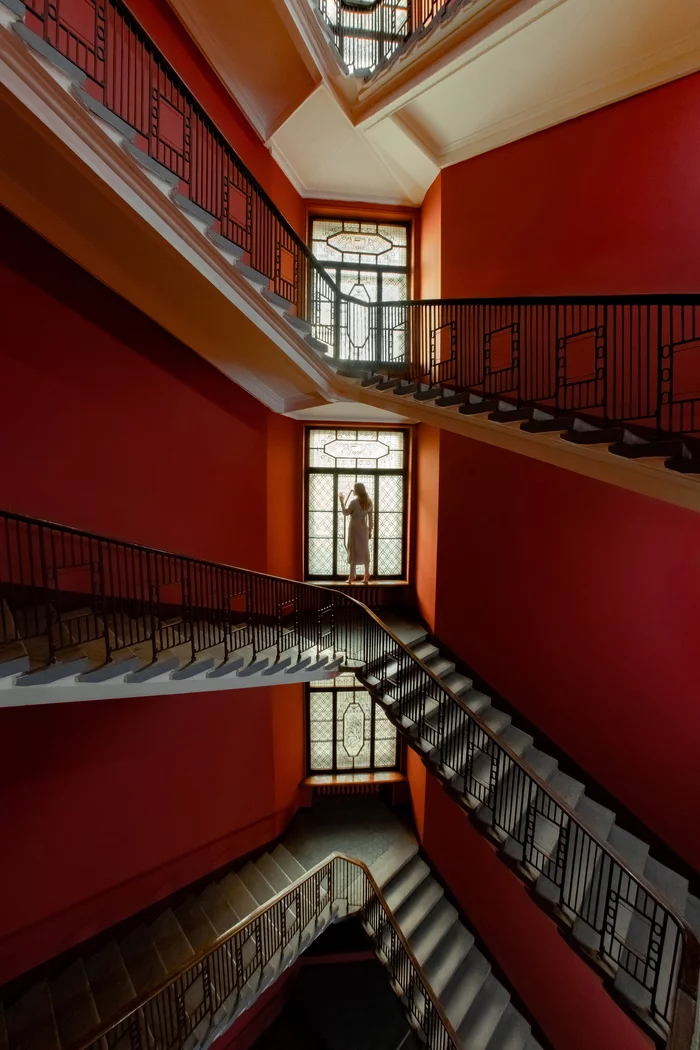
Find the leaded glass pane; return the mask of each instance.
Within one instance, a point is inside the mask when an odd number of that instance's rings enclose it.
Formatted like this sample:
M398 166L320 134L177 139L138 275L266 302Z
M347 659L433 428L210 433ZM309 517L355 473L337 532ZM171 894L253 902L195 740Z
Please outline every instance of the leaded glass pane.
M331 681L312 686L309 692L309 759L311 772L368 771L376 768L385 769L395 768L397 759L397 735L394 727L381 708L361 685L353 673L346 673ZM333 722L335 712L335 742L336 760L333 766ZM372 766L372 747L374 743L374 763Z
M350 519L343 514L338 499L340 494L351 500L354 484L363 483L373 504L373 536L370 542L370 575L375 578L400 578L404 570L406 432L402 430L345 428L334 429L319 427L308 430L308 504L307 521L308 551L307 573L310 578L343 579L350 571L354 574L361 566L350 567L346 558Z

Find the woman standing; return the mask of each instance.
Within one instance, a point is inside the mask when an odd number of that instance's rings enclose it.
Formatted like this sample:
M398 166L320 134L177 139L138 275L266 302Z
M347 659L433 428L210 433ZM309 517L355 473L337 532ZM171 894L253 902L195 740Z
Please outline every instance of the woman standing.
M355 579L355 571L358 564L364 564L364 584L369 584L369 565L370 561L369 542L372 538L373 522L373 506L365 487L362 483L356 483L353 489L355 498L349 499L346 506L345 497L341 494L339 498L343 515L350 517L347 548L349 567L349 576L347 582L352 583Z

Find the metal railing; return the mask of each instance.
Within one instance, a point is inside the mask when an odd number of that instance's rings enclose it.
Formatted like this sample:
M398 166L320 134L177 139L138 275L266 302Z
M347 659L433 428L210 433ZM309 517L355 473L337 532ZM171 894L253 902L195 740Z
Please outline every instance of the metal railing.
M286 955L311 943L318 919L329 919L340 904L357 914L376 943L381 958L400 994L405 1008L424 1035L430 1050L457 1050L458 1042L452 1026L423 976L422 971L368 867L362 862L336 852L220 937L215 942L109 1020L97 1027L75 1050L143 1050L147 1045L172 1050L211 1041L212 1035L225 1029L235 1013L246 985L267 967L284 964ZM301 937L306 930L310 937L301 945Z
M420 382L497 396L516 405L537 405L554 412L580 412L604 423L638 422L662 434L692 433L700 429L700 295L590 296L547 298L442 300L371 304L344 295L256 181L121 0L89 0L95 24L83 22L80 34L61 14L63 8L50 0L27 0L28 10L41 21L44 38L84 71L91 81L91 94L134 129L146 153L178 177L181 191L212 216L213 228L244 251L244 261L267 277L273 290L289 301L298 316L310 322L314 336L328 347L329 361L363 365ZM358 18L390 17L387 30L431 19L445 7L437 0L422 0L409 9L408 0L391 0L356 6L340 0L339 5Z
M0 643L27 646L36 662L50 663L71 647L100 642L107 663L120 651L144 642L155 660L166 649L185 645L192 661L203 650L217 651L222 664L245 645L256 651L339 653L387 709L391 718L413 748L422 740L433 749L439 773L450 782L467 809L483 804L492 812L492 829L516 851L523 876L548 879L549 897L565 927L579 919L585 926L591 954L610 970L628 973L648 1001L648 1017L675 1050L689 1050L685 1019L695 1017L700 960L700 943L683 916L585 824L574 811L510 749L363 604L339 592L99 536L0 511Z
M353 73L373 71L398 51L401 46L416 32L428 26L457 0L367 0L317 0L320 13L330 28L335 44L349 71Z

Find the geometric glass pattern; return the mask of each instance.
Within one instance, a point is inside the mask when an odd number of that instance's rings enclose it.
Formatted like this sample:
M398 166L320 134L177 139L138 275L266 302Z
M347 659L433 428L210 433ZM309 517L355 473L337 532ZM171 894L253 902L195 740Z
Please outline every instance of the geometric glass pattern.
M375 430L348 428L308 427L307 432L306 467L306 579L341 580L347 578L350 568L347 561L348 518L343 515L339 500L339 494L349 498L357 481L363 483L373 504L373 532L370 544L370 574L375 580L404 579L406 568L405 548L408 432L400 429Z
M328 218L313 220L311 226L311 250L318 261L343 294L367 304L381 302L401 302L410 298L410 226L406 223L387 223ZM343 314L339 321L339 359L369 359L376 340L371 339L369 311L347 303L348 315ZM400 336L394 338L393 357L399 357L403 348ZM313 307L316 313L321 306L320 302Z
M308 773L330 773L351 771L395 770L397 763L397 732L384 711L361 685L352 673L344 673L333 680L316 682L308 689Z

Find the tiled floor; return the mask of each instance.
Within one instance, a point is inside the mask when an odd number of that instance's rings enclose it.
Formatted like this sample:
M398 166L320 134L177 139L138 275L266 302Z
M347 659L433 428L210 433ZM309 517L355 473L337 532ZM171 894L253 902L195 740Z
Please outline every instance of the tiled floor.
M290 826L283 843L305 867L311 867L336 850L372 866L390 849L405 846L414 840L414 835L394 812L390 810L378 796L337 797L316 799L313 811L299 813Z

